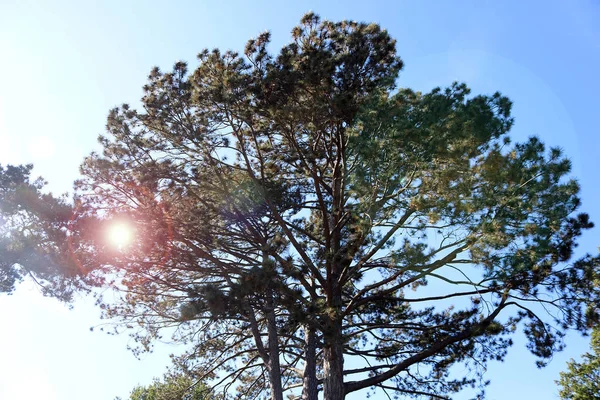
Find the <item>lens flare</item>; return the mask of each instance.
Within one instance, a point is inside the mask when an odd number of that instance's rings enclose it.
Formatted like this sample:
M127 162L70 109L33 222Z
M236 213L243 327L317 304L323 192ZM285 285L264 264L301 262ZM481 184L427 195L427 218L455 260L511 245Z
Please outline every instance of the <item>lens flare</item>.
M113 222L110 226L107 232L107 238L109 243L114 247L118 249L122 249L128 246L132 243L134 236L134 230L129 224L122 222Z

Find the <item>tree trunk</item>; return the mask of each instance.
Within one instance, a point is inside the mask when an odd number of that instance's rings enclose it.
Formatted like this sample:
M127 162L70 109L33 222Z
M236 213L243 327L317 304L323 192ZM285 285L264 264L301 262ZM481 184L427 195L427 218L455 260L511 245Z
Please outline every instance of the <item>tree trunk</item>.
M268 302L267 317L268 341L269 364L268 369L269 381L271 389L271 400L283 400L283 392L281 378L281 371L279 359L279 351L278 336L276 322L276 318L273 306L273 294L270 290L267 301Z
M303 376L302 400L318 400L318 390L316 374L316 337L314 329L310 324L306 324L304 328L305 338L305 366Z
M346 199L344 194L345 188L344 178L346 173L345 155L345 130L341 120L338 124L332 145L335 150L335 158L332 176L333 180L332 191L332 205L331 214L322 216L331 218L331 235L326 263L327 275L327 284L326 295L330 316L323 337L323 378L324 400L343 400L345 396L343 377L344 363L342 325L341 311L342 307L342 295L340 278L343 270L342 261L342 230L344 225L342 221Z
M326 334L323 352L324 357L323 361L324 387L324 400L343 400L345 396L343 378L343 365L344 361L343 354L343 344L341 330L341 321L332 321L330 333Z

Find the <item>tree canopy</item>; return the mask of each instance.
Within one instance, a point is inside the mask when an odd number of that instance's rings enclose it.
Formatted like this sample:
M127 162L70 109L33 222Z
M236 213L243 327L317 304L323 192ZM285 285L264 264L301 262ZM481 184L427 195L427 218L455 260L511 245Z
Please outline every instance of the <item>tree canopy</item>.
M514 145L507 135L513 123L510 100L499 93L473 96L465 83L423 93L395 86L403 64L396 52L396 42L378 24L322 21L316 14L307 14L292 31L292 40L275 55L268 52L269 32L249 41L243 53L202 50L197 68L189 74L187 63L177 61L172 71L151 70L139 111L125 104L110 111L106 134L100 137L103 153L90 155L82 166L70 235L71 253L94 286L113 282L122 293L121 302L102 304L107 317L120 318L145 350L166 333L172 333L175 341L190 344L190 351L178 358L178 366L226 393L237 391L239 397L282 399L287 394L313 400L321 390L326 400L336 400L361 389L380 389L397 396L443 398L479 382L487 361L503 359L519 326L527 337L529 350L543 363L563 346L561 338L568 327L584 331L598 320L597 260L589 256L571 260L578 236L593 225L579 209L578 183L570 177L570 162L557 147L548 149L537 137ZM137 240L116 250L98 239L100 227L115 221L131 226ZM451 372L454 365L467 365L471 372L461 377Z
M0 166L0 292L10 293L15 289L15 284L22 280L25 276L29 276L42 286L44 294L54 296L67 301L76 287L75 277L80 273L68 256L67 227L72 214L72 209L65 198L58 198L49 193L43 193L45 183L41 178L31 179L32 165L21 166Z
M205 386L196 382L191 378L187 376L179 374L166 374L162 380L156 378L150 385L144 386L138 386L133 389L128 400L212 400L217 397L212 396L209 389Z
M561 386L560 393L560 398L566 400L596 400L600 399L600 328L595 328L592 333L590 346L591 352L583 354L581 363L573 360L567 363L568 371L560 373L560 380L556 382Z

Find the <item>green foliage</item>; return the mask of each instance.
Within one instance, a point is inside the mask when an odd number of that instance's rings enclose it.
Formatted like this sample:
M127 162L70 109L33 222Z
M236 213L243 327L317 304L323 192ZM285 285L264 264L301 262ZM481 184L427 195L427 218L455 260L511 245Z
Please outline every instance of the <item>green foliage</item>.
M579 213L578 184L570 175L570 163L558 149L548 148L536 137L514 145L509 138L511 101L500 94L472 95L466 85L457 83L425 94L394 86L402 63L387 32L375 24L323 21L309 13L292 32L292 41L273 56L267 50L268 32L248 42L243 56L233 52L201 51L197 69L189 74L187 64L178 61L170 73L152 69L139 112L124 104L109 113L106 136L99 137L104 150L85 159L76 202L78 217L72 228L73 250L93 285L106 284L102 278L118 276L123 302L103 305L107 317L120 318L145 350L168 328L176 328L174 340L189 344L192 349L178 360L178 366L225 389L237 388L239 397L283 399L283 394L303 392L305 398L316 399L320 389L327 400L340 399L349 393L366 388L394 391L398 396L444 398L479 382L487 361L503 359L520 324L540 365L563 346L561 338L568 327L586 331L598 318L598 265L592 256L571 260L579 235L593 225L586 214ZM94 221L99 224L115 216L129 220L139 237L125 252L110 251L89 231ZM472 371L456 380L450 373L452 366L464 364ZM355 369L344 368L344 356L364 363Z
M560 395L560 399L571 400L595 400L600 399L600 329L596 328L592 331L591 342L591 352L583 354L581 363L573 360L567 363L568 371L560 373L560 380L556 382L561 386Z
M134 388L130 395L129 400L215 400L216 397L212 395L210 389L200 383L195 382L189 377L182 375L166 375L163 380L155 379L153 383L147 386L139 386Z
M68 246L66 234L68 224L73 212L69 204L62 198L56 198L42 191L45 183L42 179L32 180L30 176L32 166L9 166L4 167L0 165L0 292L12 293L16 283L28 275L41 284L45 294L68 300L76 286L75 277L80 273L68 256Z

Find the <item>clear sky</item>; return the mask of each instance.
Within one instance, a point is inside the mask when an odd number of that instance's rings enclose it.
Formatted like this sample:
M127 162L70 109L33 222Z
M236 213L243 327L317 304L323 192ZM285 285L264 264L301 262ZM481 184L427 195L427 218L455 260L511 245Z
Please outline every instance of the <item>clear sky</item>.
M167 70L176 60L186 60L194 67L196 54L204 47L241 50L248 39L267 29L272 32L274 51L291 38L289 32L305 12L311 10L330 20L350 19L379 22L398 40L398 51L406 63L398 84L422 91L457 80L467 82L475 93L501 91L514 101L515 128L511 137L518 139L537 134L549 145L562 147L573 160L575 174L583 187L583 209L600 223L600 137L598 129L600 82L600 3L594 0L534 1L291 1L54 1L0 0L0 164L34 162L35 173L49 180L49 189L58 194L69 190L84 156L97 147L95 139L103 130L108 109L124 102L136 105L148 72L155 64ZM128 339L89 331L89 327L102 323L90 299L78 299L72 311L52 299L42 298L32 283L22 284L12 296L0 295L0 400L111 400L118 395L125 397L135 384L146 384L165 369L172 346L159 345L156 352L137 361L127 349ZM490 364L488 399L557 399L555 380L569 358L576 357L587 349L587 340L574 333L567 338L568 349L554 358L549 367L539 370L519 339L504 363ZM599 229L586 233L579 250L595 251L600 242ZM361 399L364 395L358 394L349 398Z

